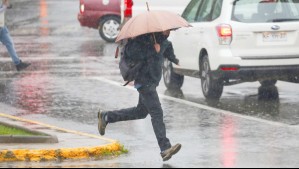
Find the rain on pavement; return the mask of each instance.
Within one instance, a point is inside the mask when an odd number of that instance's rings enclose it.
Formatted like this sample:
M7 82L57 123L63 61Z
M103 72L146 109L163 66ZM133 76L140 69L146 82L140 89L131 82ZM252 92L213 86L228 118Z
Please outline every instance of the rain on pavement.
M0 163L0 167L161 167L165 168L180 167L299 167L298 156L299 152L298 133L299 115L298 84L279 82L276 87L264 89L257 83L248 83L226 87L223 96L220 101L206 101L201 93L200 80L186 77L184 86L181 91L168 91L164 85L162 80L158 89L164 111L167 134L173 144L180 143L184 146L181 151L166 163L162 162L150 119L112 124L107 127L106 136L120 141L129 150L128 154L115 158L96 161L91 160L35 163ZM80 2L73 0L12 0L14 6L7 14L8 25L18 53L22 60L32 64L29 68L22 72L15 71L3 45L0 49L0 112L35 120L66 128L98 135L96 118L98 109L120 109L135 106L138 100L138 93L130 88L120 86L123 82L119 74L118 61L114 58L115 44L107 43L100 39L97 30L80 27L76 17Z

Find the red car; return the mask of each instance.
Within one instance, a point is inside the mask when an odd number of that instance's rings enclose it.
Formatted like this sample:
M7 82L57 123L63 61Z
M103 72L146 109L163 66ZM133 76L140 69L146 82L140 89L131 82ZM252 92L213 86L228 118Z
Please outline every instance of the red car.
M80 11L78 15L78 19L82 27L83 26L98 29L100 35L105 41L110 42L114 42L119 32L119 28L121 21L121 0L80 0Z

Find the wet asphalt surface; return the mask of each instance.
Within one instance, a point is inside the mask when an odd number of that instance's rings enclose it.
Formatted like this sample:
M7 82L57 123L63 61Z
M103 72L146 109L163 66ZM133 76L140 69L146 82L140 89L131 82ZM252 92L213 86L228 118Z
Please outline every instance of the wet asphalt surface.
M164 111L167 134L173 144L180 143L184 146L179 153L166 163L162 162L149 117L143 120L113 124L107 126L106 136L120 141L129 150L128 154L115 158L98 161L91 160L37 163L0 163L0 167L161 167L165 168L190 167L299 167L299 144L298 140L299 128L298 84L279 82L276 87L268 88L263 88L257 83L246 83L225 88L224 93L220 101L206 101L201 92L200 80L186 77L184 86L181 91L168 91L162 81L158 89ZM138 94L134 89L120 86L123 82L118 69L118 61L113 57L116 45L104 42L99 36L97 30L81 27L77 20L78 2L73 0L16 0L12 1L14 6L7 14L7 21L18 53L23 60L32 64L28 69L22 72L16 72L4 47L0 47L0 112L47 123L68 129L76 130L98 135L96 115L99 108L107 110L126 108L137 105Z

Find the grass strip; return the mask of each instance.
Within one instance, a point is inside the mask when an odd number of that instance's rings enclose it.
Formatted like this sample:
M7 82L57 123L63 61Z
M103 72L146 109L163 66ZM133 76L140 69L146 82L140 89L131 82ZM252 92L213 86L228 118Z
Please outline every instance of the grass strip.
M1 136L10 135L15 135L30 136L37 136L37 134L30 133L30 132L15 128L6 126L0 124L0 136L3 135Z

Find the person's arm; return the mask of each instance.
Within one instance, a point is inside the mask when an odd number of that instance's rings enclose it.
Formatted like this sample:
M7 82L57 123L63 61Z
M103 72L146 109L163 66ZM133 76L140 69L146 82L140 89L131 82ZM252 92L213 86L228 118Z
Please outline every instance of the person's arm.
M177 66L179 63L179 61L176 57L174 53L174 51L171 41L170 43L165 51L163 55L165 56L163 57L165 57L170 61L176 64Z

